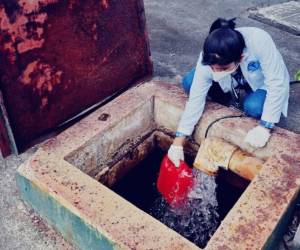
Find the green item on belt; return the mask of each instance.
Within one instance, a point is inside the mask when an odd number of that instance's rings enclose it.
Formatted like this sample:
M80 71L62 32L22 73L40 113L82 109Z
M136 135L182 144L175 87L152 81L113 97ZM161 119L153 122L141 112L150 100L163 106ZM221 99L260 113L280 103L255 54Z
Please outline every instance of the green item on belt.
M300 68L295 75L295 80L300 81Z

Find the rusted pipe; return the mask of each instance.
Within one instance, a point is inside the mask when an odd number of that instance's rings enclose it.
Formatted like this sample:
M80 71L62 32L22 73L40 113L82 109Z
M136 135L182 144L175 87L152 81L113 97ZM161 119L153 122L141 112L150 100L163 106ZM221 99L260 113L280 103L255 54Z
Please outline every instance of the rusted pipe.
M237 149L233 154L229 163L229 164L228 168L235 173L244 178L250 180L252 180L258 172L262 169L263 161L257 158L256 158L250 154L241 150L242 149Z
M251 181L260 170L262 167L263 161L255 157L248 153L243 151L236 146L231 144L220 138L211 137L204 140L201 144L193 165L198 169L210 175L217 175L220 167L228 170L229 169L233 172L246 179Z

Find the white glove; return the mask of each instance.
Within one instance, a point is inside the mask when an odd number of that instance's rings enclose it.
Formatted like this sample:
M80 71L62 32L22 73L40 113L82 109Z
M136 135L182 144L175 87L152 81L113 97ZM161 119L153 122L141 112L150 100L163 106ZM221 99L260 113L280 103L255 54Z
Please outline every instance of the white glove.
M168 157L173 163L176 167L179 167L180 163L180 160L184 161L184 159L183 146L181 146L171 145L168 151Z
M260 147L264 147L268 141L271 135L270 132L270 130L261 126L257 126L248 131L248 132L244 140L244 141L248 143L253 147L260 148Z

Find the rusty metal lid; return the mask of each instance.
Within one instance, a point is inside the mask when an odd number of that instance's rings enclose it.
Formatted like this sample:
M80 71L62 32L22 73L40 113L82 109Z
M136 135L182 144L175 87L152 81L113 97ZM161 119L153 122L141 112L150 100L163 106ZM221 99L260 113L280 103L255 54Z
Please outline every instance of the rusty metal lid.
M152 74L152 67L147 34L145 28L145 20L144 9L142 0L126 0L122 1L108 0L88 0L84 1L72 0L36 0L32 1L18 0L5 1L0 0L0 53L1 89L11 128L18 148L22 149L40 135L56 127L91 106L127 88L136 82Z

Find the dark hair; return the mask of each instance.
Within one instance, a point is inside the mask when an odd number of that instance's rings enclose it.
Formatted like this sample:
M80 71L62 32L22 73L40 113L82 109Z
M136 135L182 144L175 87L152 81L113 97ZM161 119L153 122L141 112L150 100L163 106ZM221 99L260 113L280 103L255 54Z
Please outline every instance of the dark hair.
M228 20L219 18L213 22L210 28L209 34L205 40L203 48L203 53L202 64L207 65L214 65L212 64L225 65L239 61L245 47L245 43L244 39L242 35L239 31L235 30L235 18Z

